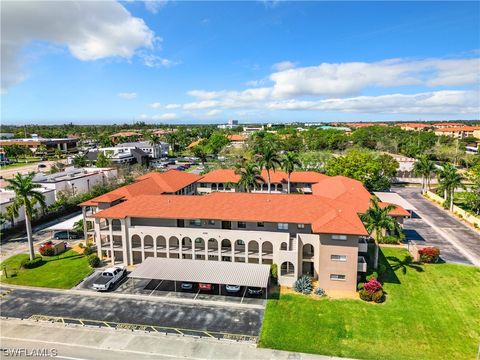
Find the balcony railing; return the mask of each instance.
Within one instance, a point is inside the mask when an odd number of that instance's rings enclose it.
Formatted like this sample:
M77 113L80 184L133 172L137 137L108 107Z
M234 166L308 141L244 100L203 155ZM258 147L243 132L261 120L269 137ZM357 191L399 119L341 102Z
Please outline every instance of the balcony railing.
M367 270L367 264L364 257L363 256L359 256L358 259L357 271L360 272L366 272Z
M358 246L359 252L363 253L367 253L368 251L368 243L366 239L360 237Z

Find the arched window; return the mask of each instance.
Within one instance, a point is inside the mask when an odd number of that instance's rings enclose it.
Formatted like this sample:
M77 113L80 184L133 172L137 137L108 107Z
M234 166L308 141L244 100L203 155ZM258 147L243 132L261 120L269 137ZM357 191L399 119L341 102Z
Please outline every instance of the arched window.
M309 244L305 244L304 246L303 244L303 251L302 249L303 258L304 258L308 259L313 258L314 254L314 249L313 245Z
M273 252L273 247L272 243L268 241L264 241L262 244L262 254L272 254Z
M144 238L144 247L147 248L153 248L153 237L149 235L146 235Z
M287 262L282 263L281 266L281 271L280 275L283 276L293 277L295 273L294 266L291 262L285 261Z
M169 249L178 249L179 245L179 239L177 237L173 236L169 238Z
M132 245L132 249L135 248L141 248L141 240L140 236L137 235L133 235L131 239Z
M284 251L288 250L288 246L286 242L282 242L280 248L280 250L284 250Z
M204 239L199 237L195 239L195 250L204 250L205 248L205 244Z
M248 250L249 254L256 253L260 252L259 251L259 245L257 241L253 240L248 242Z
M157 249L165 249L166 247L166 238L163 236L158 236L157 239Z

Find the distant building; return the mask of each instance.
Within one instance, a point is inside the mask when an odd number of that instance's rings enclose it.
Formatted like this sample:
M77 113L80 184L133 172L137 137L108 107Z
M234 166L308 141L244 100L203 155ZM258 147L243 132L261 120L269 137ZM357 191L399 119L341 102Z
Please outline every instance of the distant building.
M441 129L455 127L459 127L468 126L466 125L461 123L449 122L443 122L439 123L436 123L432 124L433 127L437 129Z
M430 124L422 123L400 123L396 125L401 128L401 129L409 131L420 131L430 127L432 126Z
M227 135L227 137L230 142L230 144L232 147L239 148L244 146L246 142L246 137L242 135L238 134L229 134L231 135Z
M480 139L480 126L460 126L458 127L451 127L443 128L435 130L435 134L439 136L443 135L461 139L468 137L475 137L479 139Z
M101 152L111 160L115 164L132 164L136 163L141 164L148 164L150 157L147 153L136 147L104 147L106 148L101 148L89 150L86 154L87 159L90 161L96 161L99 153Z
M0 139L10 139L14 137L14 134L12 133L0 133Z
M41 138L32 133L32 138L14 139L4 139L0 140L0 146L2 147L14 145L24 146L29 148L33 151L37 151L35 150L42 145L46 146L47 152L53 152L58 149L64 152L77 152L78 138Z
M44 188L55 190L55 199L57 199L59 192L68 192L75 195L87 192L91 190L93 186L103 183L108 180L116 178L117 174L117 170L113 168L99 168L93 167L77 168L71 167L67 167L64 171L52 174L37 173L33 179L33 182L39 184Z
M245 135L249 135L256 132L264 130L264 126L262 125L255 126L251 125L249 126L245 126L243 127L243 131Z
M231 129L239 126L239 121L237 120L228 120L228 122L229 123L225 124L218 125L218 128L223 129Z
M113 143L118 143L118 142L126 139L129 141L137 141L141 139L142 138L142 134L137 132L131 131L125 131L116 133L110 135L110 138Z
M5 216L8 207L13 204L15 197L15 192L0 188L0 213L3 213ZM12 219L7 219L2 223L0 223L0 229L6 229L10 228L18 223L22 223L25 221L24 210L23 205L18 212L18 216L13 219L13 225L12 223ZM44 195L46 205L48 206L52 204L56 201L55 194L55 190L43 187L36 190ZM37 203L34 208L40 212L40 205Z
M152 144L147 141L137 141L139 142L134 142L122 143L115 146L117 148L128 148L135 147L141 150L149 156L150 158L155 159L163 157L168 155L170 149L170 145L165 142L161 142L158 144Z

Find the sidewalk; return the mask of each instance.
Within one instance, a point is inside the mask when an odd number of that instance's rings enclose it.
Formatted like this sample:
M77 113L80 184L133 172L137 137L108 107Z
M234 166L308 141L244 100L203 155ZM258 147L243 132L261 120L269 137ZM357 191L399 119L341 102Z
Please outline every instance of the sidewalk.
M115 353L127 358L143 359L148 358L184 358L201 360L206 359L266 359L311 360L341 359L332 357L257 348L253 345L213 339L202 339L154 333L145 333L108 329L99 329L91 327L80 327L69 325L30 322L26 320L2 319L0 327L0 339L2 348L11 343L26 345L32 343L41 348L58 348L60 357L68 358L82 349L86 359L101 359L118 358Z

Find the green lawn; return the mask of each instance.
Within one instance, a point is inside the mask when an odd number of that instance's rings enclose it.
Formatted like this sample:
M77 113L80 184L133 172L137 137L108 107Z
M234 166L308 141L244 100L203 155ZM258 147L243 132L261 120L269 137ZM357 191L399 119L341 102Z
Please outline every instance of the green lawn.
M480 336L480 268L449 264L431 264L417 267L402 266L401 262L407 254L406 250L395 248L382 248L382 261L386 262L385 255L395 272L389 265L384 287L388 294L386 302L382 304L372 304L354 300L316 300L294 294L281 296L279 300L269 300L265 313L260 341L260 346L278 349L365 359L474 359L477 353Z
M20 264L24 259L28 258L28 254L21 254L12 256L0 264L2 270L2 274L0 280L3 283L11 284L43 287L60 288L66 289L71 288L80 282L86 276L92 272L92 271L85 256L79 254L73 250L69 250L57 256L49 257L44 257L45 263L38 268L30 269L21 269ZM4 266L7 270L8 278L5 278L3 271ZM16 277L11 275L16 273Z

